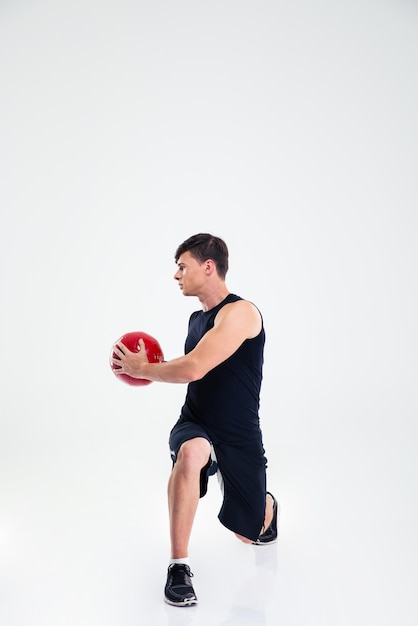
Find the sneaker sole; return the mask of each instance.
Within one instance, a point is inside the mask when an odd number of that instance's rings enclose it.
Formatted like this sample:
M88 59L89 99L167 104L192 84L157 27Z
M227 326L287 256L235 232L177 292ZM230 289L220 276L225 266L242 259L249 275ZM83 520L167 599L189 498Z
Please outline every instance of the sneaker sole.
M191 600L187 600L183 602L179 602L177 603L168 599L169 598L164 597L164 601L168 604L172 606L181 607L187 607L196 606L198 603L197 599Z

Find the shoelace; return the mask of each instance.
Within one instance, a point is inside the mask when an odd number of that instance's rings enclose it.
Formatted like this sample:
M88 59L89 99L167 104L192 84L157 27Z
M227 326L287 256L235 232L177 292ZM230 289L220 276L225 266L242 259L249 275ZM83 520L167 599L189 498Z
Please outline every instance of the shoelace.
M193 574L190 569L189 565L175 566L175 565L170 568L170 573L172 577L172 586L185 585L189 584L185 577L193 577Z

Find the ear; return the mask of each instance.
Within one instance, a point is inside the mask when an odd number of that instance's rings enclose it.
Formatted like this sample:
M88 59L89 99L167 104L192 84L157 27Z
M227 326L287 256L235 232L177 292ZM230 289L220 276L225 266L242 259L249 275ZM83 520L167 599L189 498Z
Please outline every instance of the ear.
M211 275L215 270L216 272L216 267L214 261L211 259L207 259L204 263L204 268L206 275Z

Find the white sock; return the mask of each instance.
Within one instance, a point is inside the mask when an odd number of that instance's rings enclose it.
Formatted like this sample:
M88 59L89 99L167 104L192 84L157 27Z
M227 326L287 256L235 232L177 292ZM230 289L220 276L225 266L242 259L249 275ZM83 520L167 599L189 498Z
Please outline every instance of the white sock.
M169 564L169 565L176 564L184 564L189 566L190 568L190 562L189 557L183 557L185 558L170 559Z

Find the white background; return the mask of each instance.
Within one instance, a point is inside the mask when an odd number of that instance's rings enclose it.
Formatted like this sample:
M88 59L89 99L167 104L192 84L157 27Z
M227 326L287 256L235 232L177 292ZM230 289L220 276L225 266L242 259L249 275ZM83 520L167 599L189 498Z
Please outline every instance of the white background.
M0 622L6 626L85 626L267 624L322 626L416 624L417 556L417 212L418 8L412 0L177 1L77 0L70 2L3 0L0 9L1 342L0 523ZM267 336L261 416L269 465L269 486L282 503L280 544L262 553L239 543L216 521L221 497L215 480L198 512L190 551L200 607L188 611L165 606L161 600L169 550L165 492L170 463L166 438L183 402L185 386L155 384L134 389L115 379L107 362L112 343L126 331L143 330L158 338L168 360L182 353L189 315L200 303L182 296L173 280L175 248L188 236L205 230L225 238L230 250L229 290L255 302L264 314Z

